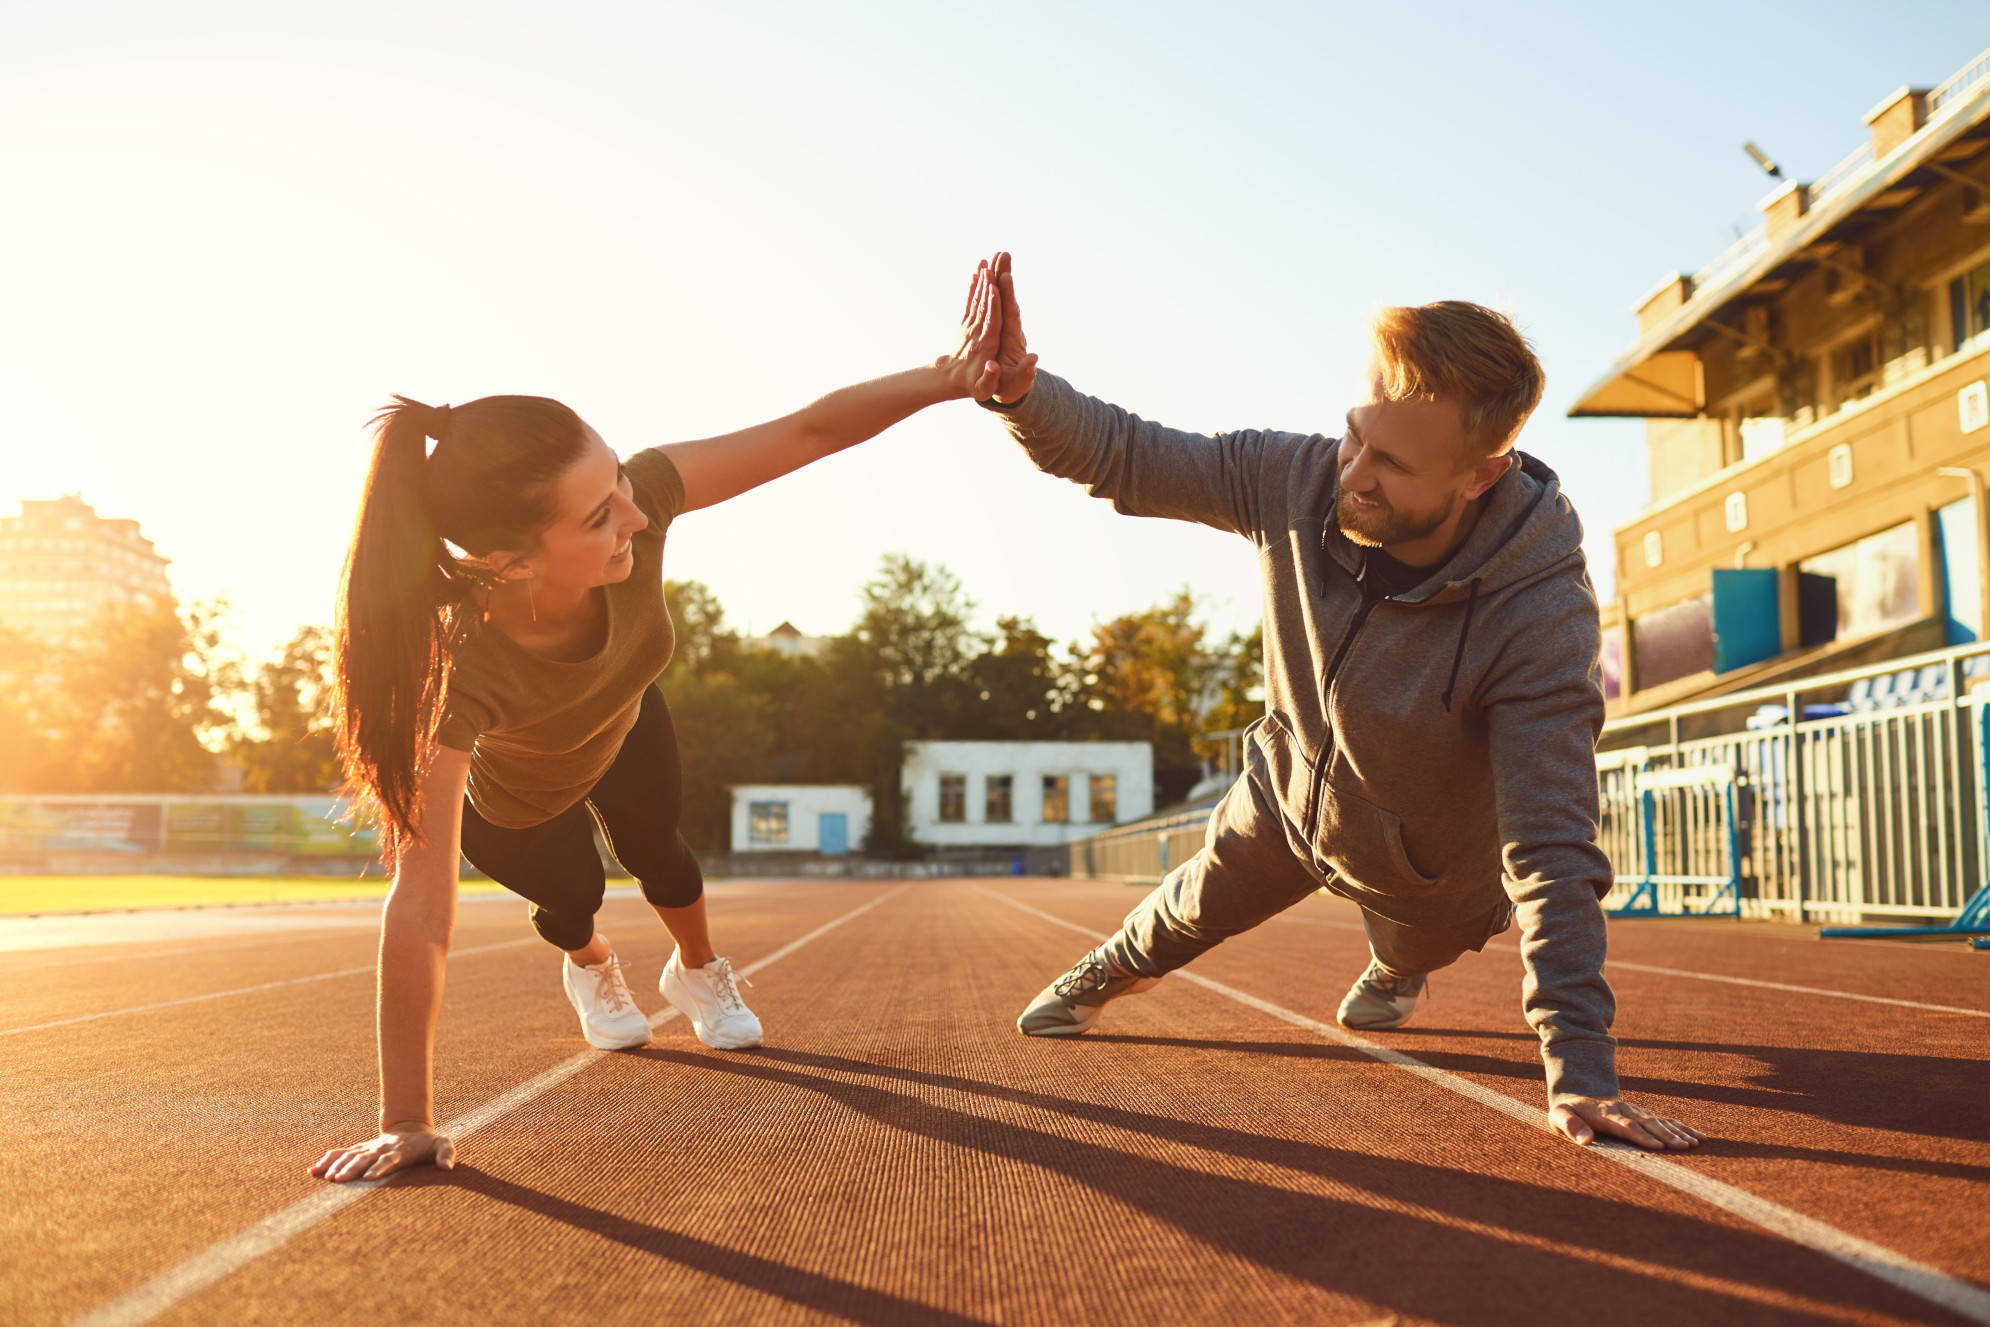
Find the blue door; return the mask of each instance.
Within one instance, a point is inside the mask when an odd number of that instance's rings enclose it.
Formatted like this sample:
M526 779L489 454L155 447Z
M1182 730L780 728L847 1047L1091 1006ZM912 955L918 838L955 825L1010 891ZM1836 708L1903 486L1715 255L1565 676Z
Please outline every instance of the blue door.
M1712 573L1712 615L1714 640L1714 671L1721 674L1776 657L1780 652L1779 573L1772 569L1715 569Z
M1945 644L1955 645L1983 638L1981 569L1978 553L1980 542L1975 499L1967 498L1935 510L1937 566L1945 615Z
M820 851L825 855L845 855L848 851L848 818L846 813L821 813L819 820L819 837Z

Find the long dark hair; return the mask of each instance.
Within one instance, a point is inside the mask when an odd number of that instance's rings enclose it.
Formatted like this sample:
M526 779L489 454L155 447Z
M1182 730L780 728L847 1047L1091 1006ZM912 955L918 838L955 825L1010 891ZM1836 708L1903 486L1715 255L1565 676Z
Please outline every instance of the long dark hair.
M564 404L539 396L491 396L456 407L434 407L400 396L374 418L375 446L345 566L336 615L333 715L346 792L358 814L373 816L380 826L383 862L391 869L421 836L415 793L432 754L447 692L452 652L482 620L481 595L496 580L484 557L499 550L529 552L556 511L555 480L583 451L585 424Z

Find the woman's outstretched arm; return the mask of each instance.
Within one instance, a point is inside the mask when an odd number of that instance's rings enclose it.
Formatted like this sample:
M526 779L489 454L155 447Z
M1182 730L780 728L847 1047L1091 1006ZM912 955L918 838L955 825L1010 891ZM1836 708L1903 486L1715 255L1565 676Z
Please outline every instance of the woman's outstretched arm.
M685 511L711 506L873 436L927 406L946 400L987 397L1000 377L995 360L1000 338L1000 294L993 284L989 263L979 265L971 285L957 347L929 364L834 391L792 414L726 435L661 447L676 467L685 488Z
M440 746L419 785L417 813L422 838L402 855L382 916L377 1017L381 1104L378 1135L366 1142L326 1152L310 1169L313 1175L337 1182L381 1178L407 1166L429 1161L445 1169L453 1165L453 1144L437 1132L433 1106L433 1047L456 908L462 801L470 764L468 753Z

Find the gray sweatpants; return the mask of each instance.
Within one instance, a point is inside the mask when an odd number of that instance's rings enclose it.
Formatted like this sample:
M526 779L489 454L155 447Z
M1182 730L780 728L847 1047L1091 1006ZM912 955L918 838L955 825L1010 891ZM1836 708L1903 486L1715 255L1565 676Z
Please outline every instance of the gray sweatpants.
M1236 782L1211 814L1202 848L1172 871L1129 915L1103 948L1118 969L1154 978L1183 966L1216 945L1258 925L1317 891L1323 882L1290 850L1281 814L1246 776ZM1485 917L1466 924L1429 927L1407 926L1361 909L1372 956L1399 977L1430 972L1454 963L1466 951L1477 951L1512 924L1513 905L1501 902Z

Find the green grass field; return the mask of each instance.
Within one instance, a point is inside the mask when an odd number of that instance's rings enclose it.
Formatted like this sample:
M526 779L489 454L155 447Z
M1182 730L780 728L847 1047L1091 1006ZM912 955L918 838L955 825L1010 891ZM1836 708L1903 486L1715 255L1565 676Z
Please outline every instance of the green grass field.
M265 903L383 899L388 891L385 879L358 880L330 877L82 876L0 876L0 916L40 913ZM464 893L501 892L501 886L483 880L465 880L460 887Z

